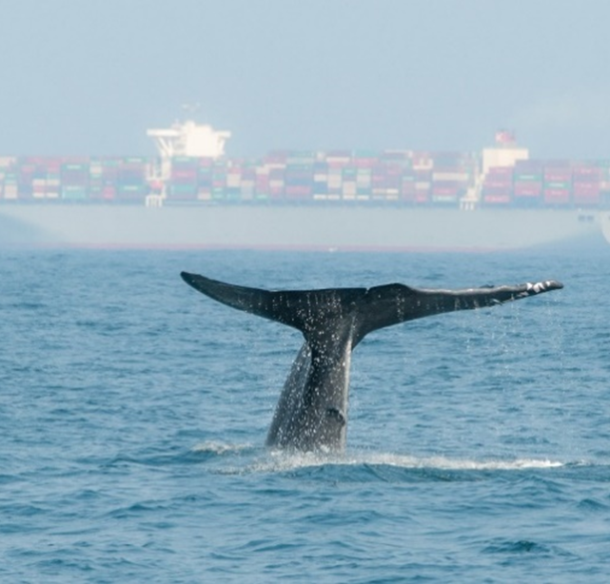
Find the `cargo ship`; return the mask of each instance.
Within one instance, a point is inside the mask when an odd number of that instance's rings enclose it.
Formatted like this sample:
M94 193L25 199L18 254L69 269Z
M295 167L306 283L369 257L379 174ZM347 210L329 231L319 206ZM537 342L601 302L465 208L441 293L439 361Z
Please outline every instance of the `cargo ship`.
M0 157L0 245L138 248L172 248L417 251L481 251L514 249L554 243L601 240L610 190L610 161L532 160L509 132L497 132L494 145L479 152L425 152L413 150L364 151L360 150L300 151L275 151L255 159L225 156L224 146L231 134L189 121L164 129L147 131L158 147L156 157Z

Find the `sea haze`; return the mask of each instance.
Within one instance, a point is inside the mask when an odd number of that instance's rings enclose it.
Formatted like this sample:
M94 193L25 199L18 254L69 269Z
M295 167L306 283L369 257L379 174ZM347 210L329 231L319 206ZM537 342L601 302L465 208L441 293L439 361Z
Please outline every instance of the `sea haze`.
M610 343L608 297L610 248L469 255L31 250L0 251L0 465L0 579L4 582L154 583L247 582L585 582L607 582L610 535ZM347 453L340 456L288 455L265 451L264 440L283 381L302 341L298 331L220 305L187 287L178 277L181 269L244 285L278 288L366 286L395 282L424 287L463 287L547 279L563 280L565 289L493 309L436 316L372 333L354 352Z

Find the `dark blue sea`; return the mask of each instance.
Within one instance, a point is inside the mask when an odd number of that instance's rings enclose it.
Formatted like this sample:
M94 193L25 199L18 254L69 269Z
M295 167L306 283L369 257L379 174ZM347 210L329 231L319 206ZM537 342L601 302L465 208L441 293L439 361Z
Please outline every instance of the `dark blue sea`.
M388 254L51 250L3 250L0 258L0 583L225 583L312 582L321 583L452 582L608 582L610 568L610 247L597 249L562 249L492 254ZM244 285L277 288L368 286L395 282L424 287L464 287L554 278L563 281L565 289L490 309L441 315L375 332L354 351L347 453L338 457L270 453L262 446L280 389L302 341L297 331L220 305L187 287L178 276L181 269Z

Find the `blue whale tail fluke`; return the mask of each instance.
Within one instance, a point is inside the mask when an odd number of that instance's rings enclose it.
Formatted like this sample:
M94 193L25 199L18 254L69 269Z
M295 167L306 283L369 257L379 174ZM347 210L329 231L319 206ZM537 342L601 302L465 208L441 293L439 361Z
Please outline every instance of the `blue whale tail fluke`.
M311 290L286 290L274 291L234 285L211 279L200 275L182 272L181 276L185 282L200 292L228 306L288 325L302 331L308 341L313 344L322 331L327 331L346 321L351 322L353 347L369 333L375 330L407 321L440 313L488 307L531 296L563 287L561 283L552 280L511 286L487 287L456 290L432 289L419 289L396 283L368 288L335 288Z

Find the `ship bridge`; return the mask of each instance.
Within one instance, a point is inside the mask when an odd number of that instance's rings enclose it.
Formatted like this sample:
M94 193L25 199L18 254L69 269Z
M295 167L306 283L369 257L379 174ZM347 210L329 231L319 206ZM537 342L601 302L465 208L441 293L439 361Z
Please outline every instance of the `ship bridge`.
M226 141L232 134L227 131L216 131L209 125L199 125L192 120L182 123L177 123L167 129L149 129L146 134L153 139L161 158L170 158L175 156L204 157L217 158L224 155L224 148Z
M167 129L147 129L147 136L153 139L160 158L158 164L152 164L148 171L148 180L153 190L153 194L149 195L146 200L146 206L161 206L166 196L166 187L171 175L172 159L179 156L217 159L224 155L225 142L232 136L229 131L216 131L209 125L196 124L192 119L182 123L177 122Z

